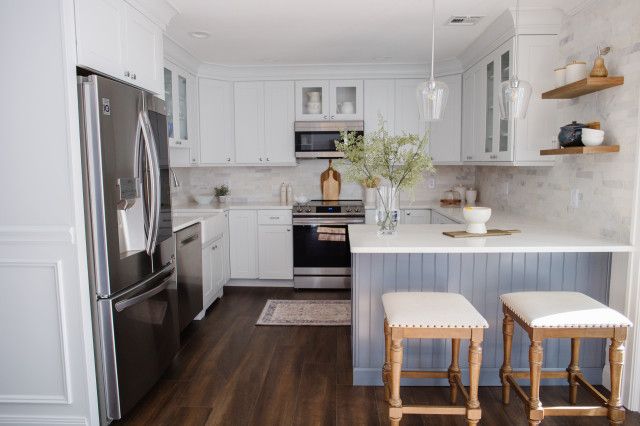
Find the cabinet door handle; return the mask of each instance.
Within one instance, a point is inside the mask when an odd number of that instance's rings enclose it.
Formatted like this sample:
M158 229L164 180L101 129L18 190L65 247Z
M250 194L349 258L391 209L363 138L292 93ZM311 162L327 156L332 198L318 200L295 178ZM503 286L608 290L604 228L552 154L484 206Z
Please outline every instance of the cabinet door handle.
M335 119L335 116L333 115L331 115L331 119Z
M270 219L273 220L278 220L281 218L278 216L270 216Z
M124 71L124 75L125 77L129 77L130 76L130 72L128 71Z
M327 119L329 117L327 115L323 115L323 119Z
M287 232L291 232L291 229L289 228L287 228Z

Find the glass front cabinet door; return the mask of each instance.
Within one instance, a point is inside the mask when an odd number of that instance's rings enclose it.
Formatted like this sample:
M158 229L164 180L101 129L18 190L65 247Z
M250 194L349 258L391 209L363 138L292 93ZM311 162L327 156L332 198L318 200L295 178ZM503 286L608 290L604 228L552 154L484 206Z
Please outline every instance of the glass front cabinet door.
M296 82L296 121L303 121L339 120L343 121L356 120L363 120L363 80L305 80Z
M167 131L169 140L171 165L175 167L185 167L197 163L198 159L194 128L195 124L195 82L194 76L171 62L165 62L164 73L164 84L165 104L167 115Z

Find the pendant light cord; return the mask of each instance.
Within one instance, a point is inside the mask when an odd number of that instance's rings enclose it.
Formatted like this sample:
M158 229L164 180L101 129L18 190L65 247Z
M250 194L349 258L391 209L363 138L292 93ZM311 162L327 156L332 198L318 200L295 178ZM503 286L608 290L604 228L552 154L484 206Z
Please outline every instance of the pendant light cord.
M431 57L431 74L430 81L434 81L434 68L435 46L435 6L436 0L432 0L432 36Z
M515 23L515 38L514 43L513 66L513 76L517 81L517 65L518 47L519 41L518 43L519 19L519 0L516 0Z

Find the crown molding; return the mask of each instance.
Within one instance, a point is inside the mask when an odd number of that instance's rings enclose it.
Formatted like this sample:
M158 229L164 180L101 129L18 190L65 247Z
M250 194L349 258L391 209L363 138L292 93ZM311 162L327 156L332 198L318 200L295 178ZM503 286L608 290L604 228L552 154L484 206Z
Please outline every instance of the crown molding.
M143 14L157 25L164 31L172 18L179 13L179 9L172 4L169 0L126 0L126 2Z
M490 24L486 30L463 51L459 58L464 72L474 65L489 53L497 48L515 36L515 9L507 9ZM519 35L555 35L559 33L561 28L564 13L559 9L537 8L520 9L519 20Z
M172 38L165 33L163 39L163 47L164 59L176 64L195 75L197 75L200 67L202 63L194 56Z
M197 75L201 77L232 81L267 80L337 79L364 79L387 78L425 78L428 74L427 64L314 64L282 65L227 65L204 63L199 67ZM462 72L461 62L453 58L438 62L436 66L436 76L458 74Z

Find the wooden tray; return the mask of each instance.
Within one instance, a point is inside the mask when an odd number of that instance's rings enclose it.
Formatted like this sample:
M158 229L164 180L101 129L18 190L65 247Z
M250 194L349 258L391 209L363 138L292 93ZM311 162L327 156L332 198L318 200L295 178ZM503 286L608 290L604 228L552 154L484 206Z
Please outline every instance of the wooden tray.
M506 236L522 232L519 230L506 230L492 229L488 229L486 234L477 234L469 233L465 231L451 231L443 232L444 235L454 238L464 238L479 237L502 236Z

